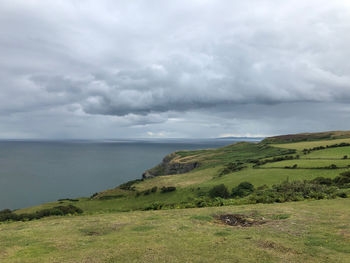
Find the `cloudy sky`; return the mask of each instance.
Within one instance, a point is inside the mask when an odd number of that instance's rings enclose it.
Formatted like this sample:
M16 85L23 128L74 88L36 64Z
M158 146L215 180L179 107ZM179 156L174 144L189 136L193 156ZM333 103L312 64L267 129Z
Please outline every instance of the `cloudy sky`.
M74 0L0 0L0 138L125 138L148 137L215 137L228 135L255 136L311 131L338 130L350 130L350 1L344 0L227 0L178 0L174 1L152 0L119 1L115 0L84 1Z

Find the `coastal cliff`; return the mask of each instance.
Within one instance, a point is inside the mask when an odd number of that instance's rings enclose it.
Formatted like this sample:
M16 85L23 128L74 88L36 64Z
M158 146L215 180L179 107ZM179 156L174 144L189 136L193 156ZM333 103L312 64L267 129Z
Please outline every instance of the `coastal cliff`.
M196 161L185 161L181 160L181 156L180 156L175 152L165 156L161 163L153 168L147 170L142 174L142 178L145 179L152 178L157 176L168 175L179 174L188 172L200 166L200 163Z

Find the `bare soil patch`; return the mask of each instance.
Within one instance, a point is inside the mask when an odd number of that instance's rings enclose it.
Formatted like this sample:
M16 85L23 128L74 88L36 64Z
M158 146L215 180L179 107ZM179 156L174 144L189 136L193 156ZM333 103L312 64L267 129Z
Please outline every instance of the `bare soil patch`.
M256 225L260 225L266 223L266 222L267 221L262 218L253 218L246 215L240 214L225 214L223 215L218 215L217 218L219 220L223 223L227 225L233 226L250 227Z

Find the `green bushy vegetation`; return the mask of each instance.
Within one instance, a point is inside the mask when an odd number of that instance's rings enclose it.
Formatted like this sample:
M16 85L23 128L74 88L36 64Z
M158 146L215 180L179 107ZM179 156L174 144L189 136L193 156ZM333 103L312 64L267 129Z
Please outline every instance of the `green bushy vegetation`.
M81 214L83 211L79 208L72 205L68 205L66 206L59 206L51 208L39 210L39 211L32 213L27 213L17 214L12 211L8 209L7 209L0 211L0 222L9 221L28 221L45 217L52 216L61 216L69 214Z
M213 198L218 197L224 198L228 198L230 195L230 194L227 188L224 184L219 184L221 185L214 186L209 192L209 196Z
M234 197L244 197L250 195L253 191L254 193L254 188L253 184L252 184L248 182L242 182L237 186L232 189L232 192L231 196Z
M135 184L142 181L141 179L135 179L137 180L132 180L127 182L120 185L119 188L125 190L134 190L135 188Z
M173 203L169 204L160 202L153 203L145 208L145 210L154 210L180 208L187 208L230 205L264 203L279 203L295 201L301 201L309 199L319 200L322 199L333 199L338 197L345 198L349 195L342 190L345 189L350 188L350 171L342 173L333 179L329 178L319 177L311 180L295 181L291 181L287 180L279 184L272 185L271 187L265 185L255 188L250 182L243 182L233 188L231 194L224 184L217 185L213 187L206 193L200 192L200 196L187 202Z
M161 193L165 193L172 192L176 190L176 187L172 186L167 186L169 187L162 187L161 189Z
M219 175L221 176L224 175L234 172L239 171L247 167L248 166L245 166L243 162L231 162L227 164L226 164L223 169L220 173Z

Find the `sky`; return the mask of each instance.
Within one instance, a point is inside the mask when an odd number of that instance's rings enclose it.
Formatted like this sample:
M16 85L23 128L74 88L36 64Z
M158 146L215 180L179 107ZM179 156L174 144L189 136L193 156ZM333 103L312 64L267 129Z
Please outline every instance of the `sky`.
M173 1L151 0L101 0L97 1L85 0L0 0L0 139L74 139L125 138L213 138L225 136L266 136L291 133L333 130L350 130L350 1L344 0L227 0L181 0Z

